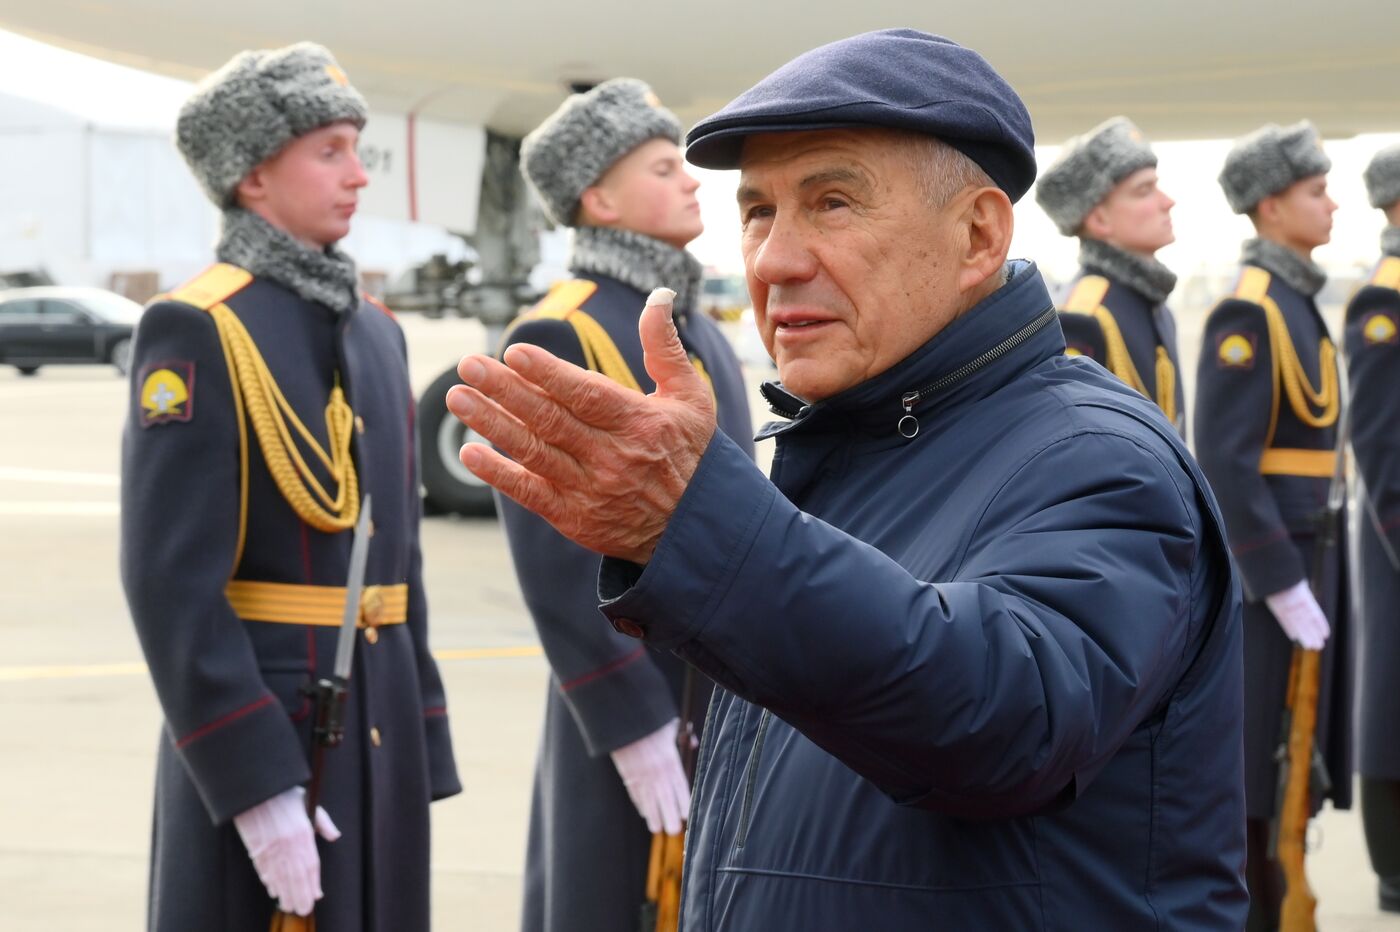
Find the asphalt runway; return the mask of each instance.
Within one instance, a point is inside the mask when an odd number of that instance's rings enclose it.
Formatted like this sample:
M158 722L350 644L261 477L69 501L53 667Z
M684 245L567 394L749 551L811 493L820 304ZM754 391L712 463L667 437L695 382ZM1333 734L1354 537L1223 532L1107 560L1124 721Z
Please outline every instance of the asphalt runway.
M129 620L117 576L119 439L126 402L126 383L109 367L52 367L29 379L0 367L0 564L6 584L0 607L0 719L5 725L0 762L0 930L139 930L143 926L154 756L161 719ZM435 928L446 930L515 930L532 770L547 672L517 590L501 536L494 521L436 517L425 521L423 545L433 641L444 674L463 794L434 806L433 887ZM1327 812L1314 825L1319 849L1308 864L1321 903L1320 922L1329 932L1400 931L1400 921L1375 912L1373 884L1356 814ZM406 319L415 385L421 388L464 352L480 349L483 333L472 321ZM1200 328L1183 319L1183 341L1192 340ZM172 510L198 504L171 502Z

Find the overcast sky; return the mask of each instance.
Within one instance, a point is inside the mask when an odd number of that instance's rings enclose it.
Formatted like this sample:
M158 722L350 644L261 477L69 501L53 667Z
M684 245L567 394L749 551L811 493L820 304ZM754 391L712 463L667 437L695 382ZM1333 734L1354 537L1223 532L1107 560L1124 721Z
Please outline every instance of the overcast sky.
M169 127L189 87L189 83L107 63L0 31L0 91L66 108L103 123ZM1240 242L1252 233L1248 221L1230 213L1215 179L1230 143L1226 139L1157 144L1162 187L1178 202L1173 214L1177 242L1158 256L1182 275L1226 269L1237 261ZM1369 266L1375 259L1384 217L1367 205L1360 173L1378 148L1400 141L1400 133L1326 141L1326 148L1334 163L1329 186L1339 205L1332 242L1314 255L1328 267ZM737 213L733 198L736 173L694 170L703 182L700 193L708 231L692 247L704 263L732 271L741 270ZM1034 203L1032 191L1017 206L1017 229L1012 254L1036 259L1052 275L1061 279L1073 273L1078 244L1061 236ZM1056 147L1040 147L1036 153L1042 166L1055 158Z

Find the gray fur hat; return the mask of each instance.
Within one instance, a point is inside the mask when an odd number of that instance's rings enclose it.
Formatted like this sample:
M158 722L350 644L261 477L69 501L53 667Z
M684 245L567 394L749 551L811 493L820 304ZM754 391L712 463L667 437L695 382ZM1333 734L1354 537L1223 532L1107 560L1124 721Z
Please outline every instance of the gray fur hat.
M201 81L182 107L177 120L176 144L211 201L221 208L231 205L237 185L253 168L298 137L332 123L349 122L362 129L369 111L364 98L350 86L347 78L327 48L304 41L281 49L244 51Z
M1300 180L1330 171L1331 162L1313 125L1305 120L1287 127L1269 124L1236 141L1229 153L1218 179L1231 209L1237 214L1249 213L1264 198L1277 194Z
M573 227L583 191L597 181L618 159L646 141L661 137L680 144L682 127L675 115L663 107L647 83L631 78L618 78L601 83L585 93L572 95L522 141L521 169L555 223Z
M1039 176L1036 186L1036 201L1065 236L1076 235L1087 215L1126 177L1137 171L1158 165L1157 157L1136 126L1125 117L1119 116L1105 121L1081 136L1072 138L1065 143L1057 160Z
M1373 156L1364 173L1364 178L1371 207L1387 209L1400 200L1400 143L1381 150Z

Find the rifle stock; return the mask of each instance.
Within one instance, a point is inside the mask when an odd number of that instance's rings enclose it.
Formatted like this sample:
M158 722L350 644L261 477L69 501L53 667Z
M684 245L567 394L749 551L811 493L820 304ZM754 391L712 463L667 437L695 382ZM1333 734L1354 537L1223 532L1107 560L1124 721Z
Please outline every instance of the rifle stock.
M314 827L316 810L319 805L325 750L339 745L344 738L343 717L348 687L340 677L332 676L304 686L304 692L313 698L315 704L311 769L312 773L305 795L308 816ZM316 932L315 915L302 916L275 910L270 924L269 932Z
M674 932L678 929L686 829L684 824L680 833L673 835L658 832L652 835L645 898L641 909L639 927L642 932ZM688 783L693 785L697 750L693 717L695 701L695 671L687 666L685 677L676 743L682 766Z
M1284 874L1286 890L1281 909L1280 932L1313 932L1316 901L1305 874L1306 832L1311 810L1310 780L1314 761L1314 744L1320 668L1320 652L1295 646L1290 671L1286 720L1288 728L1285 745L1280 750L1281 788L1276 806L1277 810L1275 829L1276 856Z
M1294 645L1283 721L1285 731L1279 751L1280 787L1275 803L1276 811L1271 842L1285 878L1286 891L1281 907L1279 932L1314 932L1317 901L1305 874L1306 834L1313 797L1328 793L1331 781L1315 744L1316 724L1320 689L1321 653ZM1322 601L1327 590L1329 557L1338 540L1339 517L1345 500L1345 454L1350 432L1349 414L1342 418L1337 434L1335 464L1326 506L1319 515L1309 582L1314 594Z

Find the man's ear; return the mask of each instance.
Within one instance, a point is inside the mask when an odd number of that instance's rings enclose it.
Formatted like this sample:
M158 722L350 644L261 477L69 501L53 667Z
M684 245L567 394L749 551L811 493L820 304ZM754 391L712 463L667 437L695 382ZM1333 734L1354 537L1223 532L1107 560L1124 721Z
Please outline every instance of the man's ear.
M1107 213L1102 204L1098 204L1086 215L1081 227L1082 235L1092 239L1101 240L1107 240L1112 232L1111 225L1108 220Z
M1005 192L995 187L983 187L968 192L965 207L961 214L961 222L965 229L964 252L959 259L958 288L963 293L973 291L1001 271L1006 262L1014 229L1014 216L1011 202Z
M245 207L250 204L265 200L268 195L267 185L262 172L262 165L260 164L252 169L238 184L235 189L235 198L238 204Z
M601 226L617 222L621 217L612 194L604 186L594 185L585 189L580 196L580 217L588 220L587 225Z
M1260 200L1250 215L1256 226L1271 225L1278 221L1280 212L1280 206L1278 198L1273 194Z

